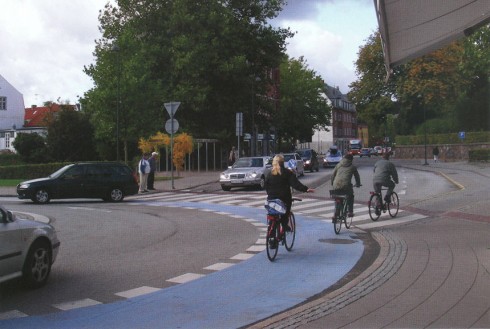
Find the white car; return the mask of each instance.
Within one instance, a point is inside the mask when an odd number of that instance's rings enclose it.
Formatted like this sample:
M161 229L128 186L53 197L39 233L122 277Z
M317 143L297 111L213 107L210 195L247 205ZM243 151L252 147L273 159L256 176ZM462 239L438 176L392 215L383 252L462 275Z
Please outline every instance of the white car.
M301 156L297 153L285 153L284 155L283 153L285 167L289 168L291 170L295 173L297 177L303 176L305 171L304 166L304 162Z
M53 264L57 256L60 244L53 226L49 224L25 218L20 214L16 215L0 205L0 283L19 277L22 277L27 286L34 288L38 288L45 284L48 278Z
M324 159L323 166L324 168L331 167L335 167L342 159L342 153L338 150L336 146L331 146L327 154Z
M253 186L264 190L265 180L265 173L266 169L271 167L272 159L271 157L266 156L264 157L246 157L240 158L230 167L225 171L221 173L219 181L223 190L225 191L229 191L234 187L248 187Z

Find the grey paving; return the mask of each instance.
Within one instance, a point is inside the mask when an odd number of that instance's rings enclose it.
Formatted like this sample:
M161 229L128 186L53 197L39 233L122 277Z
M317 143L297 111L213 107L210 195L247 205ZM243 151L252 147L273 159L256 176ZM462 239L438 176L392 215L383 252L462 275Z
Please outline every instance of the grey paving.
M250 328L490 328L490 201L490 166L485 163L478 164L458 163L432 163L427 166L418 160L409 162L404 161L403 166L418 170L433 171L449 180L460 189L456 192L440 196L429 202L425 202L412 206L413 210L425 211L432 216L409 224L369 232L380 245L380 252L375 261L355 278L339 289L322 295L307 303L250 326Z

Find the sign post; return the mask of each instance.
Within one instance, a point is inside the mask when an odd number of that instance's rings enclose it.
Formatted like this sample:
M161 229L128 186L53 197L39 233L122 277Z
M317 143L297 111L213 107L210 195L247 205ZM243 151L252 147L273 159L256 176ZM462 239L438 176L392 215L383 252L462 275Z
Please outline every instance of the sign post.
M238 156L236 157L240 158L240 136L244 135L243 134L243 114L242 112L238 112L237 114L236 112L236 128L237 144L238 150L237 148L238 154Z
M173 102L164 103L164 107L165 107L170 116L170 120L167 120L165 127L166 130L171 136L170 150L171 154L171 185L172 189L175 189L174 184L174 177L173 154L173 137L174 133L178 130L179 126L178 121L174 119L174 116L181 103L179 102L175 102L171 101Z

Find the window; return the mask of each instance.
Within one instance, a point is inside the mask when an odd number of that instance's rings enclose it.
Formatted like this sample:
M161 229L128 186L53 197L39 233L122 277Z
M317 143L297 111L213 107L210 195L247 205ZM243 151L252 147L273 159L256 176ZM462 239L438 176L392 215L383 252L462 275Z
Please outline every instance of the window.
M0 96L0 110L7 110L7 97L3 96Z
M8 149L10 148L10 137L11 137L9 132L6 132L5 135L5 148Z

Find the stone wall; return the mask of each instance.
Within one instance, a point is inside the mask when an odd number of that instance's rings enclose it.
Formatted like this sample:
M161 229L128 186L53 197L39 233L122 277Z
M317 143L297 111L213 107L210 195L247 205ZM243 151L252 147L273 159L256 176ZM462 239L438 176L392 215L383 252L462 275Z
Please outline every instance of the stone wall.
M463 143L459 144L437 144L439 151L439 160L444 162L447 161L469 161L469 150L480 149L490 149L490 143L478 143L466 144ZM425 159L425 145L408 145L406 146L396 146L395 153L395 158L406 159ZM436 144L431 144L427 144L427 159L433 159L432 151Z

